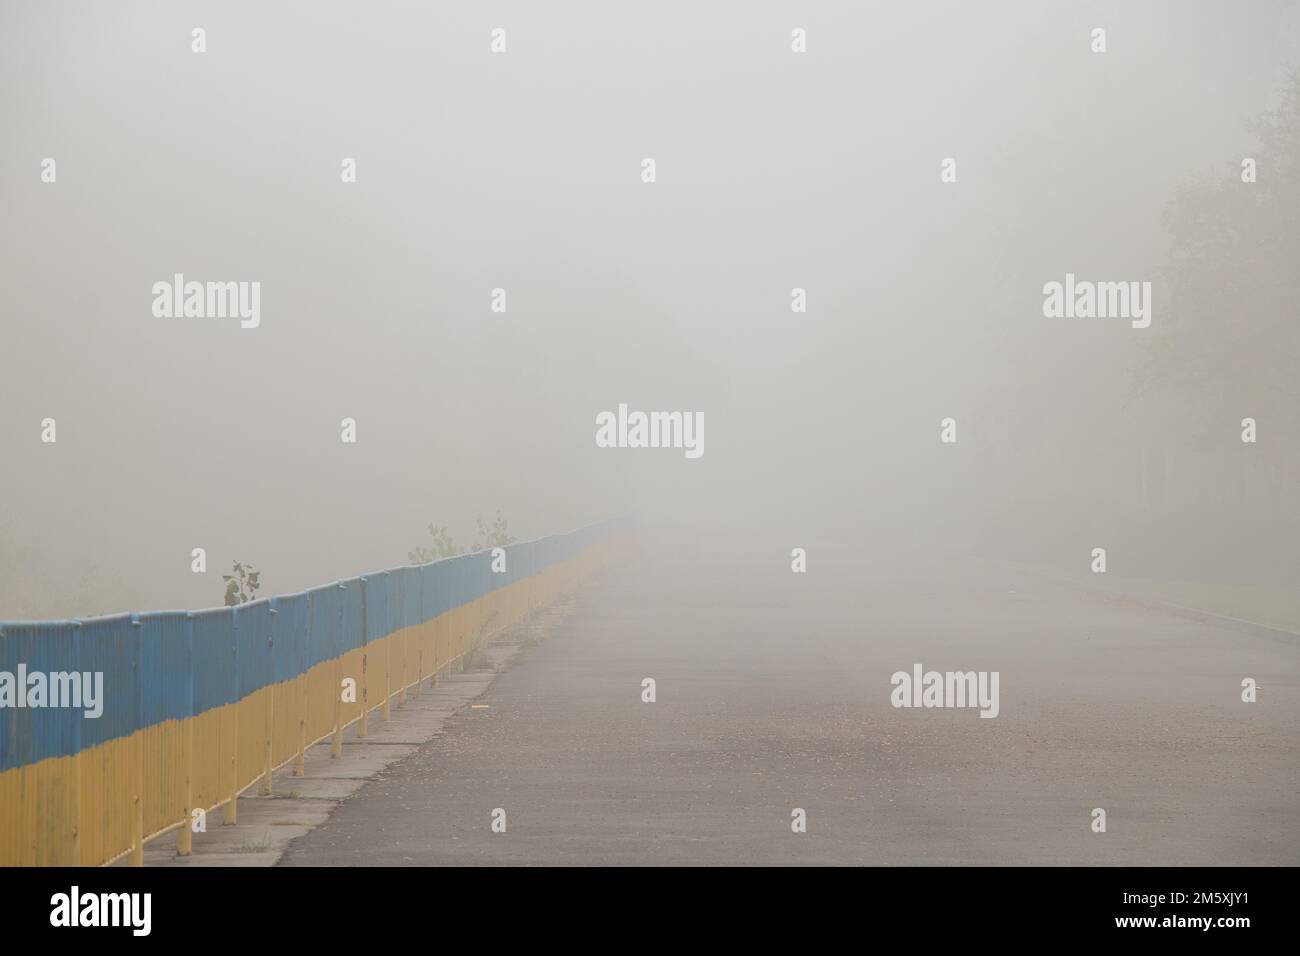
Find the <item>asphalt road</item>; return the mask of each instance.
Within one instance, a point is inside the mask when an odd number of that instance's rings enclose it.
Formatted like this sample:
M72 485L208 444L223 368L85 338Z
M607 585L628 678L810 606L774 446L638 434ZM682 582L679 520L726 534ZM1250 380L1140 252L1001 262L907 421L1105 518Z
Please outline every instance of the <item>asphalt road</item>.
M442 734L365 786L320 827L292 843L281 865L666 864L935 864L1296 865L1300 858L1300 645L1089 596L1018 572L956 558L841 571L813 562L807 575L791 574L787 557L747 567L736 556L659 554L619 569L582 593L576 613L546 642L526 649L477 702L454 717ZM926 669L999 671L1000 714L984 720L972 709L895 709L890 702L890 675L920 662ZM1258 703L1240 701L1244 677L1259 681ZM806 810L807 833L791 832L792 809ZM657 701L642 703L642 679L655 679ZM1093 808L1106 809L1106 833L1093 833ZM505 810L506 832L491 829L496 808Z

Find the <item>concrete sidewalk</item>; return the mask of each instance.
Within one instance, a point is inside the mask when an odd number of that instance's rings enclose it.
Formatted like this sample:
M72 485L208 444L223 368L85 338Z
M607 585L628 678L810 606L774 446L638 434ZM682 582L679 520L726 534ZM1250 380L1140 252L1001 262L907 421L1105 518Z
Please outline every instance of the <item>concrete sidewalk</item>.
M488 642L474 667L444 676L436 687L427 679L418 691L409 688L405 704L392 699L390 721L382 721L380 708L371 711L368 738L360 738L358 722L343 730L343 756L332 760L328 738L306 750L304 776L293 776L291 763L274 772L271 796L260 795L256 782L239 797L236 826L224 826L222 807L207 813L207 831L194 834L191 856L177 857L175 831L158 837L144 847L144 866L273 866L280 860L290 842L324 823L331 813L397 762L415 754L419 747L446 730L457 714L472 708L495 678L528 645L544 640L572 610L572 602L563 602L538 612L533 620ZM113 865L127 865L127 857Z

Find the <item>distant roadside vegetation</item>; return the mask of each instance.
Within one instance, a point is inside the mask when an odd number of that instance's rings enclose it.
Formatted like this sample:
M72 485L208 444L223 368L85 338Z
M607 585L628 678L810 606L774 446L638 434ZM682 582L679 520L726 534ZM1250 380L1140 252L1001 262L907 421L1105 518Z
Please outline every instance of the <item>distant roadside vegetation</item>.
M471 543L467 549L457 545L446 525L427 524L428 544L418 545L406 554L410 564L423 564L464 553L471 553L496 547L505 547L517 539L509 533L508 522L498 509L492 522L488 524L480 513L476 519L476 530Z

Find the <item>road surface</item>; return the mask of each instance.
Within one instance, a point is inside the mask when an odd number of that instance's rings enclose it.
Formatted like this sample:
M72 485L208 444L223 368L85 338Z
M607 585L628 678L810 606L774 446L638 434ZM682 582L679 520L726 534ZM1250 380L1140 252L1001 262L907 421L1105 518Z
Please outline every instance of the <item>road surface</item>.
M445 731L347 800L324 825L293 842L280 865L853 864L1294 865L1300 863L1300 646L1109 600L963 557L840 571L811 560L809 574L793 574L779 555L765 567L733 555L644 555L583 590L573 615L550 639L523 652ZM1000 714L985 720L972 709L903 709L890 706L890 676L919 662L926 669L999 671ZM1258 681L1258 703L1241 702L1241 680ZM1106 810L1106 833L1093 833L1093 808ZM656 702L642 702L642 680L656 680ZM791 831L795 807L806 811L806 833ZM505 833L492 830L496 809L505 810Z

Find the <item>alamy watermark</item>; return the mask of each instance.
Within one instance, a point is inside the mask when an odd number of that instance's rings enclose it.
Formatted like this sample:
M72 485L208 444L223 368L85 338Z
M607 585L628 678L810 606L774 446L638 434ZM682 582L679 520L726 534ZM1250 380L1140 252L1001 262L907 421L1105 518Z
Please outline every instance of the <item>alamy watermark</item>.
M25 663L19 663L16 672L0 671L0 708L62 708L83 709L85 718L98 719L103 714L103 672L54 672L28 671Z
M170 282L163 280L154 283L151 290L154 297L151 313L158 318L240 318L241 329L257 328L260 324L260 281L185 281L183 273L176 273Z
M891 676L892 691L890 696L891 704L896 708L979 708L981 718L995 718L999 712L999 672L978 671L954 672L923 671L922 665L916 662L911 673L899 670Z
M55 893L50 900L51 909L50 926L62 928L89 927L128 927L136 937L149 936L151 931L151 892L82 893L77 885L73 885L68 893Z
M1043 316L1050 318L1129 318L1133 328L1144 329L1150 327L1152 315L1151 281L1096 282L1085 280L1076 280L1075 273L1066 273L1065 282L1051 281L1043 286Z
M703 437L703 412L629 412L626 404L620 403L617 412L603 411L597 414L595 441L599 448L683 448L687 459L698 459L704 454Z

